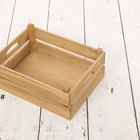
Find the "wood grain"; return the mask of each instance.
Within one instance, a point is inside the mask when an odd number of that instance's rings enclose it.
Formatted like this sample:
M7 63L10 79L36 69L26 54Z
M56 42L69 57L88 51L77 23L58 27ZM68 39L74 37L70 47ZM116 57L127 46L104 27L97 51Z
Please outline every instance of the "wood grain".
M75 1L75 0L68 1L64 0L59 1L51 0L50 5L49 16L49 20L48 31L58 34L67 38L71 38L72 39L80 42L83 43L83 35L84 37L83 30L83 16L82 1L80 0ZM84 104L80 109L78 112L71 121L67 121L67 120L52 114L53 113L48 112L43 109L42 112L41 120L40 135L40 139L61 140L59 139L71 140L71 139L75 140L79 139L80 140L87 140L88 135L87 134L87 121L86 104Z
M45 98L42 98L42 96L37 96L32 93L32 91L30 91L17 85L18 84L15 84L5 79L0 77L0 88L17 96L26 100L35 104L55 113L64 117L68 119L70 119L70 109L62 105L56 103L52 101Z
M140 1L136 0L130 0L128 4L126 6L125 4L126 0L122 1L119 1L118 5L120 9L120 14L121 18L122 26L121 26L124 37L123 42L124 40L124 46L126 53L126 58L128 62L127 61L129 76L129 82L130 82L132 98L135 111L136 127L137 125L138 133L139 133L138 136L140 140L140 111L139 100L140 96L139 92L140 74L140 63L138 62L136 62L140 60L140 41L139 43L140 29L139 27L140 23Z
M38 135L39 120L40 112L40 108L37 106L27 102L17 97L6 92L7 91L0 90L0 96L5 94L5 99L1 101L0 102L0 138L3 139L12 139L16 140L20 138L20 140L37 139ZM28 23L34 23L39 26L43 28L45 28L46 27L47 11L48 0L36 1L31 1L33 0L28 1L20 0L16 0L15 10L14 12L13 21L11 26L11 30L9 31L11 21L11 17L14 4L14 0L7 0L5 1L0 1L0 16L1 20L0 25L0 34L1 32L0 40L1 48L6 45L7 38L8 36L8 32L10 32L9 40L11 40L15 37L23 30L24 30ZM38 8L36 7L41 7L41 10L37 10ZM7 35L6 33L7 30Z
M104 1L100 0L96 1L89 0L85 0L85 11L86 23L85 21L86 29L86 36L87 44L94 45L98 45L99 47L103 47L106 53L106 72L105 77L102 83L98 86L94 92L93 96L91 95L88 101L88 105L89 109L88 108L89 118L89 139L102 139L100 140L109 139L115 140L116 139L123 140L134 139L138 140L134 114L133 103L132 104L131 91L128 76L128 72L127 67L124 46L122 33L120 25L120 20L117 1ZM92 38L94 35L94 41Z
M60 47L70 51L81 55L88 58L93 59L93 60L97 58L97 53L96 49L95 49L91 47L89 47L85 45L71 40L63 37L61 37L53 33L49 32L46 31L46 32L41 29L40 29L36 27L36 37L41 40L49 43Z
M76 115L73 120L68 121L43 109L40 124L41 129L39 129L40 135L38 135L38 130L39 126L38 124L40 112L39 108L36 106L20 99L0 89L0 139L19 139L23 140L32 139L42 139L57 140L64 139L69 140L74 139L87 140L98 139L102 140L106 139L110 139L114 140L118 139L123 140L131 140L133 139L138 140L134 116L134 111L132 107L132 100L127 71L126 61L124 58L124 42L121 30L121 25L117 1L100 1L85 0L85 11L82 10L83 6L82 2L78 0L65 1L61 1L50 0L49 21L47 20L48 10L48 0L38 1L32 1L16 0L16 4L12 26L10 24L15 0L8 0L4 1L0 1L0 16L1 20L0 25L0 48L6 45L9 30L11 27L10 40L17 35L20 31L24 29L29 22L33 23L38 27L46 29L46 22L49 22L48 26L50 31L63 36L82 42L84 39L84 29L83 14L85 14L86 23L85 32L87 44L91 46L96 46L105 48L107 61L106 67L106 75L104 80L94 92L94 95L90 96L88 103L89 109L89 113L87 114L85 103ZM139 91L139 63L136 63L139 59L139 0L133 0L127 1L124 0L120 2L125 41L127 50L134 95L137 114L139 117ZM85 67L84 62L81 67L81 69ZM87 129L87 123L89 125L89 129ZM89 119L89 123L87 121L87 116ZM88 133L89 130L89 137Z
M73 117L76 112L85 101L90 95L102 79L103 79L104 75L105 68L102 64L96 72L94 76L83 86L81 92L80 90L81 94L81 97L79 94L76 98L75 96L75 101L73 101L71 112L71 118Z
M16 52L22 45L26 43L28 39L27 30L25 30L14 39L9 43L8 44L8 45L3 48L0 52L0 64L1 64ZM17 44L11 51L10 49L17 43Z
M29 38L29 41L31 49L31 50L35 51L33 50L37 50L36 37L36 33L35 28L33 24L29 23L27 27L28 34Z

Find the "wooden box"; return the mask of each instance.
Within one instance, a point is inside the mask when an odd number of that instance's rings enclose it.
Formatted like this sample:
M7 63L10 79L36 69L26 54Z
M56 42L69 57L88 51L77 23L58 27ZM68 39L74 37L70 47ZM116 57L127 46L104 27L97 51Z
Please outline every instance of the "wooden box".
M0 88L35 104L46 109L62 116L70 120L76 112L92 92L98 84L102 79L104 75L104 70L105 54L101 48L95 49L79 43L40 29L36 27L35 28L33 24L29 24L27 28L23 32L0 51Z

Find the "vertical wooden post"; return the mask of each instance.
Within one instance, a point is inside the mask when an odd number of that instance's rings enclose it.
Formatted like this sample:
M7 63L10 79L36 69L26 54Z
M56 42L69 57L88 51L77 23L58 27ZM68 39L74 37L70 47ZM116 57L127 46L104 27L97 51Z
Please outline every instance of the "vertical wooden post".
M102 49L103 48L98 48L97 51L97 55L100 56L103 52L103 57L102 64L105 64L105 54Z
M27 30L28 28L29 42L30 46L32 50L37 50L36 38L35 27L34 29L34 24L30 24L32 23L28 24Z
M102 49L103 48L98 48L97 50L97 54L98 56L103 52Z

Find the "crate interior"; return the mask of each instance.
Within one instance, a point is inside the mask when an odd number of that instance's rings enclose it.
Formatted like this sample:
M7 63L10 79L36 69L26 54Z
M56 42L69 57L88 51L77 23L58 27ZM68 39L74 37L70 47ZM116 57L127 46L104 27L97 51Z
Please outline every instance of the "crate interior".
M83 58L85 57L80 57L64 50L65 49L59 49L59 48L55 46L51 46L50 44L44 43L37 41L37 49L33 51L28 43L21 48L19 52L7 61L5 65L6 66L16 71L35 79L49 85L58 89L64 92L68 93L78 81L81 77L93 63L93 61Z

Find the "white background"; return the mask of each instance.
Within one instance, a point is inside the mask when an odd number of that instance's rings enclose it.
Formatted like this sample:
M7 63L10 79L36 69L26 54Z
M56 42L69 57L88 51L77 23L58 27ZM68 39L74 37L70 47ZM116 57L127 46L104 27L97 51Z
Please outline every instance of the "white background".
M4 47L8 41L12 40L15 36L25 28L30 21L41 28L75 40L96 47L94 48L101 47L106 53L106 72L105 77L93 93L76 114L74 118L70 121L56 115L48 111L23 100L0 89L0 98L3 94L5 99L0 99L0 140L139 140L140 114L140 106L139 102L140 98L140 49L140 0L60 0L0 0L0 48Z

